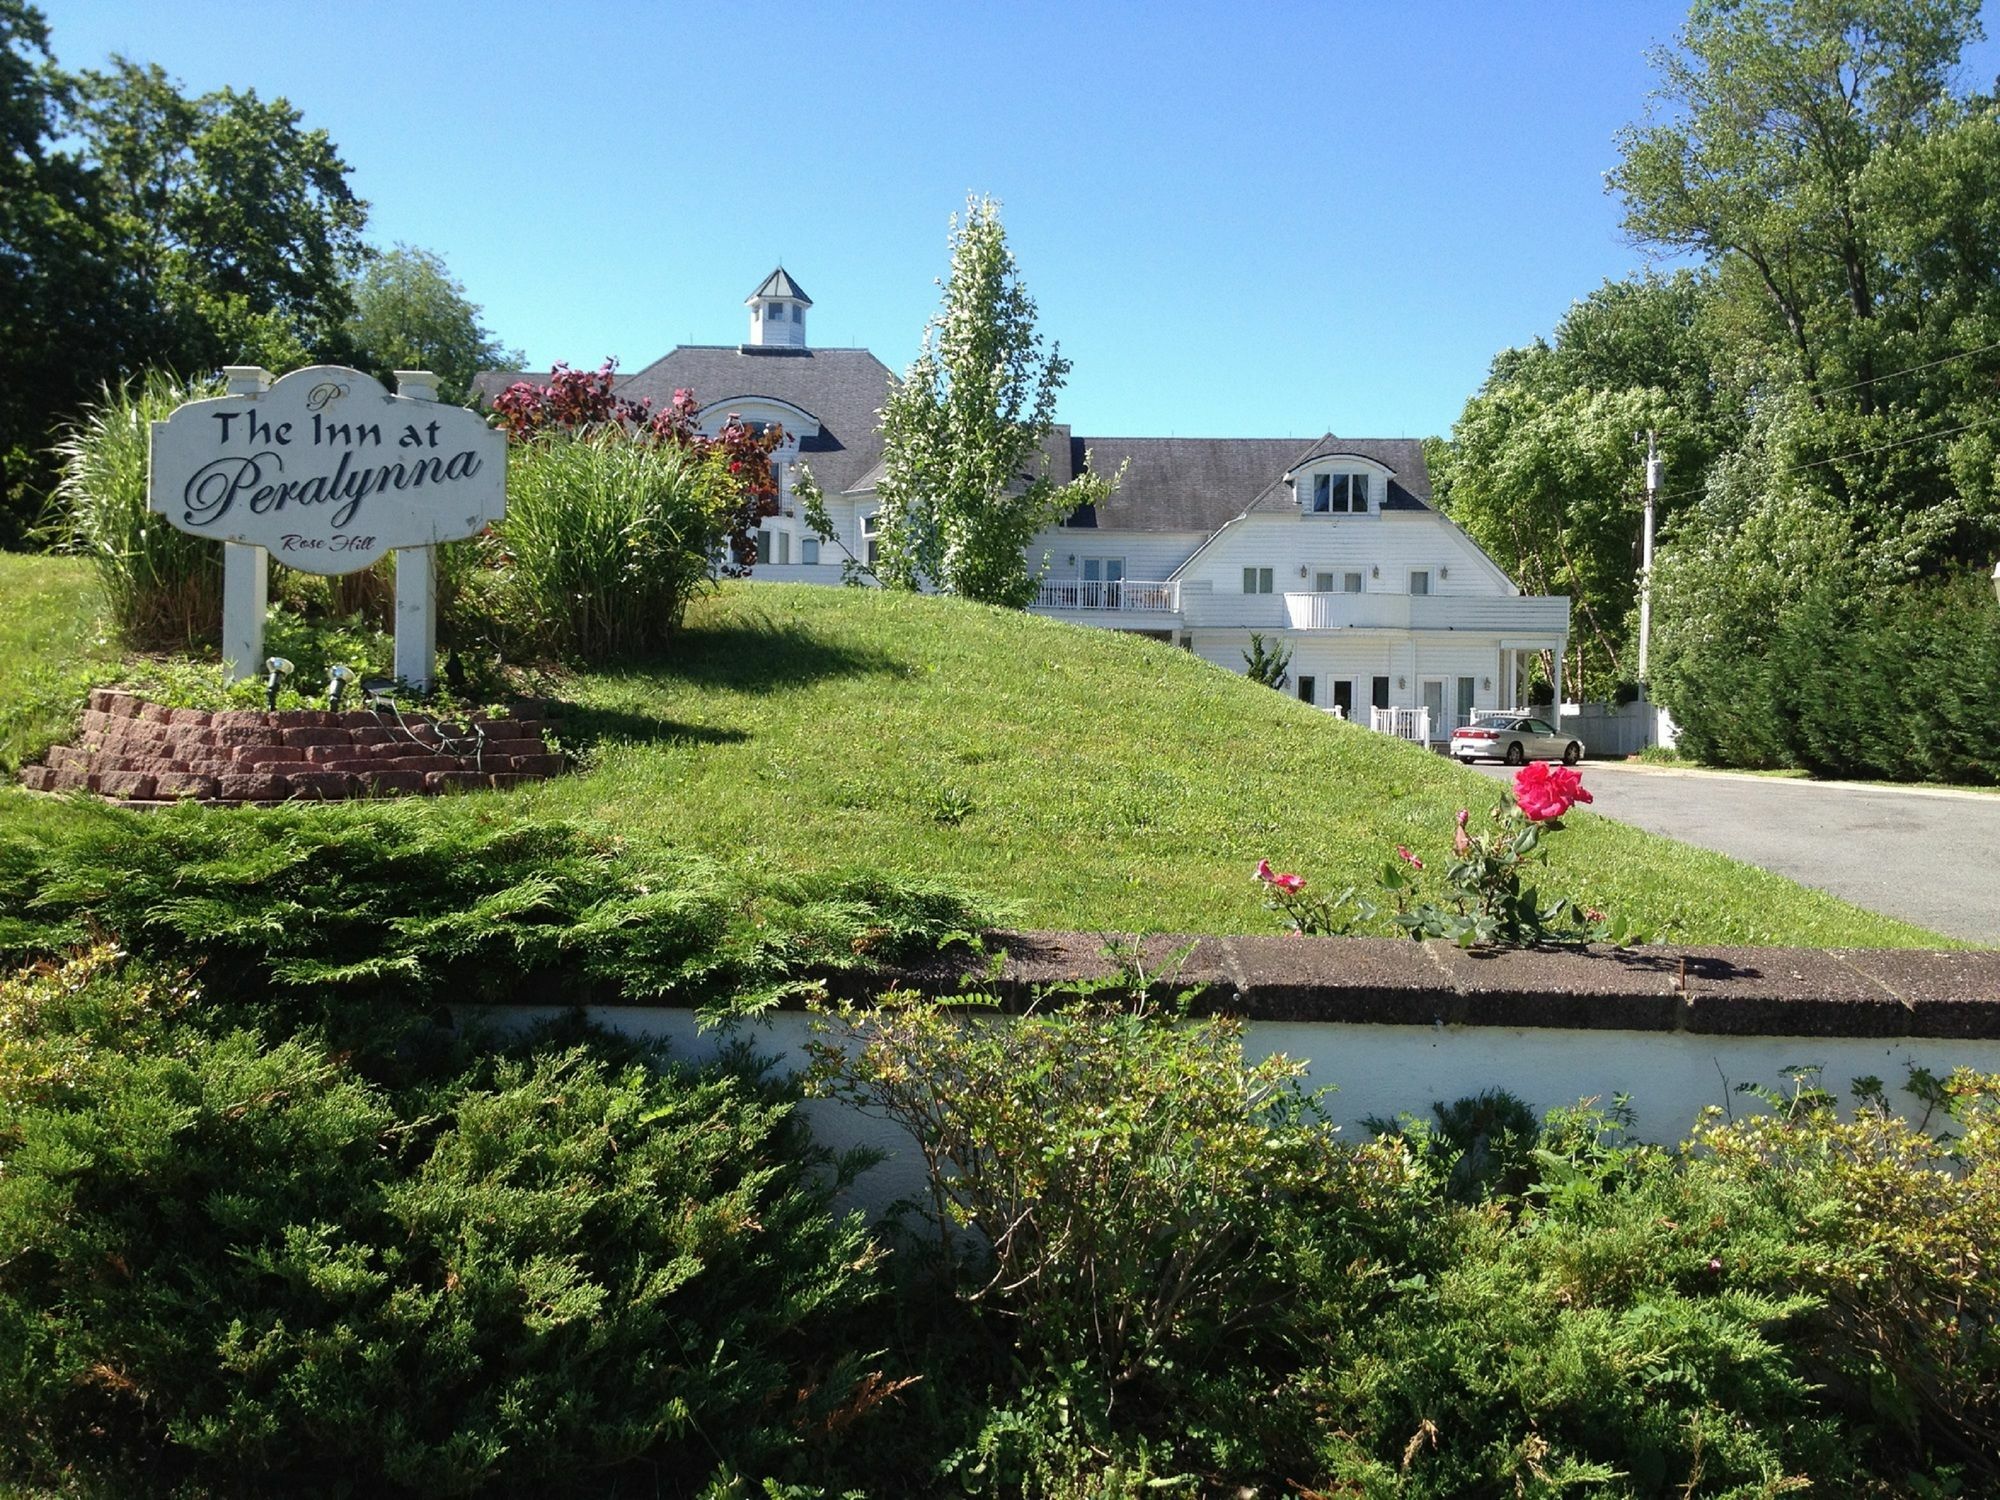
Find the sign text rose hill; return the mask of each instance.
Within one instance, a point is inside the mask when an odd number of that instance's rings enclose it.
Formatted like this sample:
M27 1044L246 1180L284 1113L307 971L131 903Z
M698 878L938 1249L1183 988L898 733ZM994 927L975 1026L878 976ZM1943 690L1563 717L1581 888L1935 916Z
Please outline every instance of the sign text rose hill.
M362 371L315 365L273 380L261 368L231 367L228 395L186 404L152 427L149 505L178 529L226 544L223 656L231 680L255 672L261 659L268 558L323 575L356 571L397 550L396 671L416 689L429 689L435 658L435 589L431 547L475 535L504 514L505 442L475 412L436 402L433 376L399 371L396 395Z

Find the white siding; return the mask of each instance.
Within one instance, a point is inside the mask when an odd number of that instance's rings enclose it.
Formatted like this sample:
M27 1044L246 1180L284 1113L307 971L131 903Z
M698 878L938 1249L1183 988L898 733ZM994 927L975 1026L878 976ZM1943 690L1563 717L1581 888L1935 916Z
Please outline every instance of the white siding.
M1083 565L1086 558L1123 558L1125 578L1136 581L1163 581L1171 577L1208 535L1202 532L1143 532L1090 528L1049 528L1039 533L1026 549L1031 569L1047 554L1049 565L1045 578L1052 582L1068 582L1083 578Z
M1306 517L1289 511L1246 516L1221 529L1208 546L1185 567L1184 579L1209 579L1217 597L1240 593L1244 567L1273 567L1277 592L1312 590L1317 572L1341 573L1358 570L1364 574L1364 592L1408 595L1411 571L1429 570L1434 595L1507 597L1512 591L1494 566L1463 532L1435 513L1395 512L1372 516Z

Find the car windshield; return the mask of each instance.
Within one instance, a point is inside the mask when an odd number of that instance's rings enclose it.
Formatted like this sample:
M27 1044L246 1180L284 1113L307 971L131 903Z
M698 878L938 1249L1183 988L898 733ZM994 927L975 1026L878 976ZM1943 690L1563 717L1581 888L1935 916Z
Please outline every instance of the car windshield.
M1553 735L1554 731L1544 722L1537 720L1525 720L1519 727L1530 732Z

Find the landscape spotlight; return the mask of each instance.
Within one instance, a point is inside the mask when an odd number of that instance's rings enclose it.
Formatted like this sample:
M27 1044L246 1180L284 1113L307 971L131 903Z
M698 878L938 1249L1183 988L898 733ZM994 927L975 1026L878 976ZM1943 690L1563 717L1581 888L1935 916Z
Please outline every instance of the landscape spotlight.
M273 655L265 661L266 677L266 692L267 710L275 710L280 681L294 672L294 665L290 660Z
M334 664L330 670L328 688L328 711L338 712L348 683L354 680L357 674L345 664Z

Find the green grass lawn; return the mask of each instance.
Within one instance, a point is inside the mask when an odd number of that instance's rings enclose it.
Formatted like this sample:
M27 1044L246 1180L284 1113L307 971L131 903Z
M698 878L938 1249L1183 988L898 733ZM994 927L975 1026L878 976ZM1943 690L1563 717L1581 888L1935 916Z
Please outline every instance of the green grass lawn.
M74 730L75 717L89 688L117 675L118 655L100 618L101 600L91 568L81 559L25 556L0 552L0 775L8 775Z
M1492 805L1493 783L1440 757L1341 722L1170 647L952 601L855 590L736 584L698 602L671 658L640 668L572 676L561 690L576 706L558 734L582 759L583 773L491 800L495 814L534 807L769 870L881 870L943 878L1001 904L1015 925L1103 930L1275 932L1250 873L1260 856L1332 890L1370 879L1398 843L1443 862L1456 809ZM1734 861L1581 813L1552 841L1548 887L1632 919L1660 941L1933 946L1943 939ZM87 576L66 563L5 559L6 617L15 618L14 587L31 593L68 633L0 636L0 680L26 651L93 653ZM0 731L16 737L11 699L0 693ZM24 793L7 792L0 816L25 814Z

